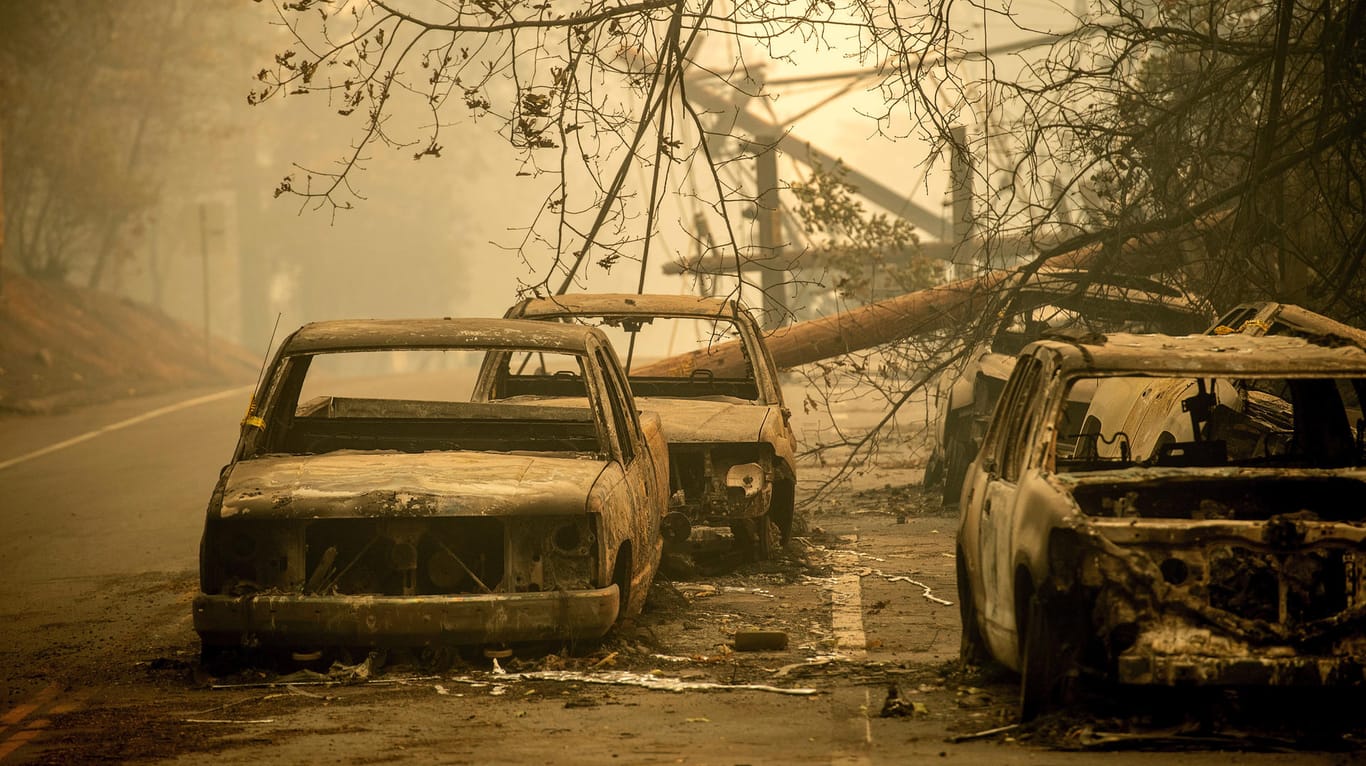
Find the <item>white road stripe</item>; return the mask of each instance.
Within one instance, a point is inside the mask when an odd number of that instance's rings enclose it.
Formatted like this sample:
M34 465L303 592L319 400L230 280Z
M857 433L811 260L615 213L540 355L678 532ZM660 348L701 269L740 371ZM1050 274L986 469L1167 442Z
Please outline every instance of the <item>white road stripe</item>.
M834 654L855 661L865 660L867 656L867 640L864 628L861 595L861 578L856 569L860 563L858 553L853 550L830 550L828 558L836 573L830 585L832 627L835 637ZM833 751L831 755L831 766L866 766L872 762L869 751L872 745L871 716L871 692L864 688L862 704L858 704L853 692L838 692L832 696L833 713L839 723L836 729L836 747L841 744L850 749ZM847 544L857 545L856 534L842 537ZM858 727L858 739L851 735L850 724Z
M124 420L85 433L8 460L0 461L0 471L5 469L95 438L101 435L128 427L170 413L248 392L253 389L254 385L237 387L167 405Z
M858 564L857 554L852 551L831 551L831 560L837 573L835 580L830 587L832 604L832 626L836 640L835 653L853 660L867 659L867 641L864 629L861 601L861 579L858 573L850 570Z

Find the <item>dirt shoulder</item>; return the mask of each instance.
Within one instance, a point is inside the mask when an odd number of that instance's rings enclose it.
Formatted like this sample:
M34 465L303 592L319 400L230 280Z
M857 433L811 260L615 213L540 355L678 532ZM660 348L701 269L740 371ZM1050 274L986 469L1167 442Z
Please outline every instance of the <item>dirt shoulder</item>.
M43 414L92 403L192 386L247 383L254 379L261 360L236 345L215 337L206 351L202 332L144 305L106 293L62 283L31 279L7 270L0 277L0 412Z

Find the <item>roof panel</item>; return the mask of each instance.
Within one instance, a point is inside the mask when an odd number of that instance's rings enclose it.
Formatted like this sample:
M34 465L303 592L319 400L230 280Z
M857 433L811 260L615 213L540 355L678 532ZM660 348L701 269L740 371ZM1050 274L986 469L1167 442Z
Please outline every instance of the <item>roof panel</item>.
M310 323L300 328L285 342L284 353L294 354L354 350L417 348L473 348L506 347L582 353L586 348L586 339L598 331L593 328L525 320L446 318L442 319L391 319L335 320Z
M1296 337L1282 336L1204 335L1174 336L1115 333L1107 336L1103 343L1070 342L1053 338L1038 341L1031 346L1050 349L1060 356L1060 365L1069 371L1130 372L1233 375L1259 374L1274 375L1354 374L1366 376L1366 350L1353 344L1318 345Z
M732 311L733 302L726 299L681 295L600 293L571 294L528 300L522 307L521 316L555 316L569 314L608 315L639 315L712 317L729 315Z

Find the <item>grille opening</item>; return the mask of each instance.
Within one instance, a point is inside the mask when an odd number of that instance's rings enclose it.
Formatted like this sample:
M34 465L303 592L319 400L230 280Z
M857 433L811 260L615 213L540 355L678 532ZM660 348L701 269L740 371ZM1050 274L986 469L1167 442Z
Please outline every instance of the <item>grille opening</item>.
M481 518L433 519L423 523L420 533L398 536L387 530L383 521L364 519L343 519L314 522L306 532L306 571L311 579L325 562L324 557L329 548L336 549L335 559L317 581L320 590L347 595L450 595L497 590L504 577L504 530L501 520Z
M1283 582L1285 591L1284 614L1286 622L1299 623L1328 618L1349 608L1352 585L1349 581L1348 553L1340 549L1305 550L1284 554L1260 553L1241 546L1218 546L1209 551L1209 597L1211 606L1251 619L1280 623L1282 614L1281 589Z

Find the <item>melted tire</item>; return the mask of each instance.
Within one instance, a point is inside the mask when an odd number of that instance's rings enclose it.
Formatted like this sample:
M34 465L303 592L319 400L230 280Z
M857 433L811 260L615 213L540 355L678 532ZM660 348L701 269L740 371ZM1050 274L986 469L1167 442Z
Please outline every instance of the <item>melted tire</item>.
M769 560L780 544L781 533L767 513L757 518L738 520L730 525L737 546L746 562L756 562Z
M947 442L944 460L944 475L941 493L943 505L957 505L960 497L963 483L970 463L974 456L972 448L957 436L953 436Z
M1071 626L1059 624L1057 613L1051 614L1036 594L1030 601L1021 655L1020 716L1022 722L1028 722L1051 709L1074 701L1078 643L1070 638Z
M960 635L960 660L962 664L981 667L993 661L976 619L976 611L974 606L961 551L957 553L956 577L961 626Z

